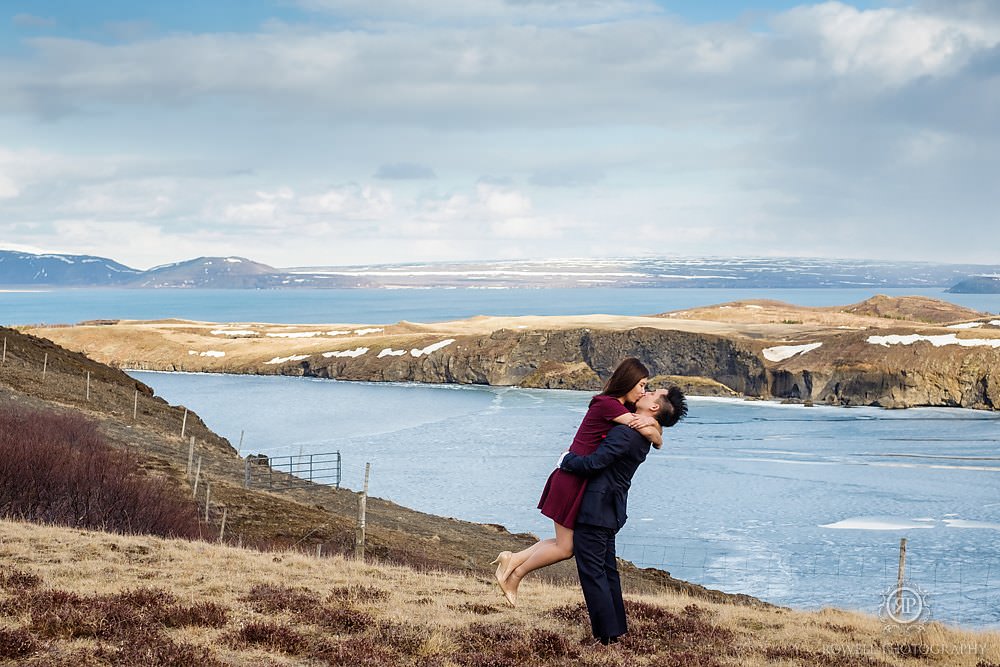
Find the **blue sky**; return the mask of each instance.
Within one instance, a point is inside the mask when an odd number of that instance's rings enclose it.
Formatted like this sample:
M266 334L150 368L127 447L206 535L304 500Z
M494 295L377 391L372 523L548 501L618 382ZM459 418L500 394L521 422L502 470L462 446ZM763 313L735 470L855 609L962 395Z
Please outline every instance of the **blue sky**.
M204 254L242 255L278 266L381 262L640 255L791 255L997 262L1000 142L1000 4L985 0L888 0L884 2L684 2L637 0L278 0L70 3L53 0L3 2L0 18L0 247L107 255L141 268Z

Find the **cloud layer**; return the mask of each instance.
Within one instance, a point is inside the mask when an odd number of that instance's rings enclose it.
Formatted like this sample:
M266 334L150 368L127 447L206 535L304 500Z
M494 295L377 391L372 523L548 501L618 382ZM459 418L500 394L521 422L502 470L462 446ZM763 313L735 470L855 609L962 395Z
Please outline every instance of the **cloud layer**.
M254 32L157 33L156 29L122 32L113 43L82 37L39 36L48 24L24 14L11 20L24 29L21 52L0 56L0 122L18 142L0 140L0 213L6 241L111 256L141 266L206 253L243 254L275 265L606 254L612 234L622 235L620 254L780 254L995 261L988 248L1000 245L992 175L1000 168L997 114L1000 109L1000 15L995 3L967 0L863 10L838 2L804 5L766 17L762 24L739 20L698 23L665 12L652 3L626 0L496 0L432 4L398 0L373 5L352 0L298 0L312 18L302 23L267 22ZM136 241L103 246L126 230ZM966 234L941 237L940 230L958 225Z

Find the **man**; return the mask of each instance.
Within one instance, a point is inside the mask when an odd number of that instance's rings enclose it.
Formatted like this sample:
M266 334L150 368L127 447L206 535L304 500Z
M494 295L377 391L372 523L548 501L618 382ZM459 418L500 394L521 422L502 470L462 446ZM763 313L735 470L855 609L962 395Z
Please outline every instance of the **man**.
M628 630L615 552L615 535L626 522L627 497L633 475L649 453L650 443L637 431L627 426L614 426L597 450L588 456L579 456L566 451L560 461L560 467L568 472L589 478L575 526L573 544L580 580L591 621L593 635L605 645L615 642ZM635 414L651 416L665 427L672 426L687 413L685 397L678 387L646 393L636 403Z

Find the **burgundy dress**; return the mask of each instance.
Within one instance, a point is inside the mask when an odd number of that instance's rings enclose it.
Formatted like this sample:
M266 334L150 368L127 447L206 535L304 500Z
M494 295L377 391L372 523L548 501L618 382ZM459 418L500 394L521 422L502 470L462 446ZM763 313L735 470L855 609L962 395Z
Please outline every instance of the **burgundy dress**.
M550 475L543 490L538 506L543 515L566 527L573 529L586 486L586 479L556 468ZM615 418L630 411L614 397L601 394L593 397L586 414L577 432L569 451L580 456L589 455L595 451L615 423Z

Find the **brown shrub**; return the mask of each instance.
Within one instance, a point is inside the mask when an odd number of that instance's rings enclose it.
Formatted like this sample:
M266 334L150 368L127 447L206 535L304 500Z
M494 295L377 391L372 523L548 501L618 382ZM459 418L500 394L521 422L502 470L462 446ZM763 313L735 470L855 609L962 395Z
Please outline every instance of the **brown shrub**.
M0 628L0 660L13 659L18 659L26 657L38 649L38 644L32 634L23 628L13 629L8 629Z
M76 667L106 667L109 661L96 655L93 651L83 649L70 651L59 650L55 655L43 653L18 662L18 667L65 667L69 666Z
M877 658L865 655L840 655L833 653L817 652L793 646L771 646L764 649L764 655L771 661L784 661L795 660L811 666L815 665L826 667L891 667L891 664Z
M584 623L589 627L589 617L585 603L579 603L566 605L549 609L547 613L550 616L561 621L574 624Z
M321 605L320 594L305 588L293 588L268 584L260 584L252 587L248 593L240 599L250 603L251 608L260 613L271 614L282 611L289 611L295 613L307 612L315 609Z
M722 664L713 656L704 654L698 654L690 652L681 652L655 656L649 663L649 667L721 667Z
M189 606L178 604L175 596L165 591L145 588L100 596L83 596L60 590L37 590L6 601L3 606L10 612L17 613L27 611L30 615L30 629L41 637L58 638L88 637L109 640L144 630L153 631L163 627L178 627L190 625L217 627L225 625L227 612L225 608L210 601Z
M431 635L431 630L425 626L420 627L391 621L382 621L377 627L374 636L381 645L399 652L403 655L416 655L423 647Z
M328 602L340 602L369 603L382 602L388 600L389 596L389 592L376 587L357 585L342 587L334 587L328 597Z
M168 537L194 538L199 535L196 506L178 484L145 475L132 455L112 448L99 432L96 424L80 416L30 410L6 406L0 409L0 516L14 519L131 534L147 533Z
M466 612L478 615L489 615L499 613L501 612L497 607L490 605L478 603L473 603L467 602L459 605L449 605L449 608L459 611Z
M300 618L306 622L321 626L327 630L337 634L356 634L361 633L370 628L376 627L376 621L370 614L348 607L335 608L325 607L319 607L300 614Z
M129 607L88 601L80 606L53 606L46 608L36 608L32 610L30 625L31 630L40 636L50 638L88 638L110 639L117 634L140 625L142 621L141 616Z
M180 605L173 605L167 608L159 618L160 622L167 627L173 628L191 626L222 628L228 623L228 609L214 602L205 601L188 606Z
M405 659L398 654L388 649L378 641L370 637L352 637L341 641L317 640L310 645L307 652L308 657L326 662L331 665L349 665L353 667L398 667L406 663ZM434 661L426 661L421 659L419 663L423 667L432 665Z
M251 622L224 636L225 641L232 647L238 649L253 646L281 652L293 655L298 655L306 651L308 643L305 637L290 627L268 622Z
M730 651L734 634L729 630L701 619L706 614L690 613L680 616L656 605L634 601L626 601L626 612L629 623L629 631L622 639L621 646L635 651L657 653L663 652L672 653L692 652L698 654L724 654Z
M571 659L579 657L579 650L560 634L542 629L528 630L520 626L494 625L483 623L474 623L458 632L459 651L450 658L463 667L511 667L523 665L556 664L559 659Z
M121 635L113 648L103 646L95 652L97 657L116 667L130 667L138 665L155 665L159 667L222 667L223 663L216 659L208 648L174 641L160 631L147 628L142 628Z
M15 569L5 572L0 572L0 587L15 591L23 591L37 588L42 582L42 578L38 575L28 571Z

